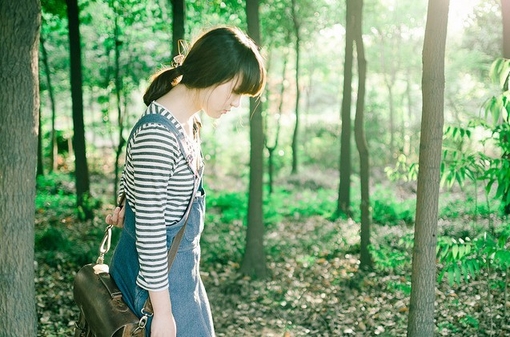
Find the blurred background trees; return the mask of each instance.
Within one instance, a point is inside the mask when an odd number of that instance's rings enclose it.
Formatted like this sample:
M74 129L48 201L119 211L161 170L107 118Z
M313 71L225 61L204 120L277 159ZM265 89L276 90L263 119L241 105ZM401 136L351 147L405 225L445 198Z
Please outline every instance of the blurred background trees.
M229 259L243 264L243 271L253 276L268 276L265 254L280 254L287 245L281 241L270 247L276 227L283 217L301 223L304 216L318 216L324 221L341 221L332 236L350 231L351 221L364 224L361 241L351 248L369 266L379 270L398 270L409 260L409 226L414 224L422 112L422 60L427 4L410 0L363 1L362 14L349 14L350 5L361 1L299 0L263 0L255 1L79 0L79 19L69 19L65 0L42 1L42 21L39 60L41 111L39 193L85 193L85 198L78 197L78 216L84 220L114 198L123 161L125 137L144 109L141 97L152 73L162 66L170 64L180 45L182 50L205 29L221 24L237 25L258 41L266 60L268 75L267 89L259 101L244 101L242 107L216 121L203 117L203 150L206 162L206 188L212 191L207 205L212 210L209 222L221 222L226 228L204 234L205 247L219 250L205 261L222 264ZM441 150L439 209L438 271L453 283L493 272L506 276L509 265L507 216L510 209L510 168L508 153L510 99L508 91L509 66L508 55L509 0L450 0L445 50L444 129ZM80 34L83 120L83 150L71 140L77 135L75 99L72 94L70 69L77 66L71 61L68 27L79 25ZM369 240L372 229L402 225L388 242ZM328 236L310 245L309 258L333 258L335 251L324 253ZM228 251L221 234L242 243ZM79 186L79 177L90 180L90 191ZM250 18L249 5L256 9L257 19ZM350 133L355 127L359 137L352 143Z
M178 2L148 0L143 2L117 1L80 1L80 25L82 51L84 116L88 165L92 171L103 171L104 160L117 158L110 153L123 146L123 138L143 108L139 98L151 74L161 66L170 64L175 53L174 41L182 37L189 42L203 29L219 24L233 24L247 30L244 2L186 2L184 30L179 20L173 26L173 6L179 6ZM273 174L284 177L298 166L319 165L334 169L338 168L341 129L340 102L344 99L345 3L267 0L260 2L261 45L269 68L268 91L261 102L267 135L275 134L277 124L281 127ZM421 57L426 9L424 4L400 2L371 2L364 6L363 35L367 63L366 118L367 142L373 162L373 174L383 175L384 171L417 162L419 132ZM450 15L446 59L446 125L462 125L479 116L482 105L492 91L488 78L491 63L502 54L501 4L495 0L482 2L473 0L466 6L453 1ZM64 1L50 0L43 2L43 17L41 53L42 140L44 171L73 169L75 155L69 141L73 132L67 44L67 20ZM206 138L204 148L210 165L228 175L238 169L227 164L233 156L239 157L240 163L248 163L248 152L241 147L227 148L221 136L238 137L244 145L248 139L248 128L242 128L251 116L245 103L244 110L217 123L205 119L205 132L214 136ZM358 174L358 155L352 155L354 175ZM219 132L219 128L239 128L233 133ZM282 78L283 59L288 69ZM281 84L287 87L281 95Z

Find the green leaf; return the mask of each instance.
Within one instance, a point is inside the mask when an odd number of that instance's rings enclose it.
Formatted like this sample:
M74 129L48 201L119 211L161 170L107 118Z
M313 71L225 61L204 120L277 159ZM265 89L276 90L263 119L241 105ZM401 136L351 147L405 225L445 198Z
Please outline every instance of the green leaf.
M452 255L453 259L456 259L458 257L459 251L459 246L456 244L452 246Z

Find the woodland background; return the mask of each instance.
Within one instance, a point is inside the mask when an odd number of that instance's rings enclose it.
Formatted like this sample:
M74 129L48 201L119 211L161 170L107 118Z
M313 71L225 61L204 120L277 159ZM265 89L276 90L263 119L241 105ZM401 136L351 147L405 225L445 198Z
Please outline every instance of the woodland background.
M34 228L27 232L33 236L37 336L72 336L78 313L71 296L74 273L84 264L95 261L105 226L103 218L113 207L123 160L124 140L144 108L141 97L152 73L170 63L179 49L178 38L190 43L202 30L222 24L239 26L260 44L268 71L268 86L259 101L245 100L242 107L216 121L203 116L203 150L206 162L207 217L202 242L202 275L209 294L218 336L429 336L504 336L510 334L508 289L510 260L510 206L509 117L510 37L509 30L510 0L451 0L444 26L447 30L444 53L444 101L442 105L439 175L436 211L420 199L418 186L420 151L426 148L422 118L429 112L424 107L424 35L435 27L427 24L427 12L448 1L376 0L279 0L241 1L87 0L73 1L43 0L41 6L41 22L37 57L40 104ZM434 233L433 254L427 271L433 274L432 294L413 280L421 275L412 268L413 246L427 235L419 231L419 208L430 210L425 225ZM0 336L34 335L18 329L0 304ZM14 246L4 246L1 257L6 267L21 263ZM0 286L1 303L17 305L21 297L10 298L9 281ZM8 210L0 207L1 233L9 233ZM7 110L0 110L2 136L7 134ZM358 22L363 38L348 48ZM0 177L3 196L13 186ZM412 311L432 316L433 322L414 317ZM7 5L0 5L3 21L7 16ZM415 298L429 300L428 308ZM366 60L366 76L359 70ZM5 77L8 63L0 63ZM0 169L7 167L7 160L0 162ZM19 242L29 247L28 238ZM30 322L30 315L18 315Z

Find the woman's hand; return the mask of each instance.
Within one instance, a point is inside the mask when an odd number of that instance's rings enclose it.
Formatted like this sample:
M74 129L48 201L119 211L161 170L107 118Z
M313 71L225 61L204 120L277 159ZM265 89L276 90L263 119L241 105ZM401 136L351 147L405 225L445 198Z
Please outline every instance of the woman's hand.
M116 227L122 228L124 225L125 206L125 202L126 202L124 197L122 197L120 202L118 206L114 209L113 213L107 215L105 221L108 225L112 225Z
M151 327L151 332L150 337L176 337L176 325L175 320L171 312L166 314L162 315L155 313L152 320Z

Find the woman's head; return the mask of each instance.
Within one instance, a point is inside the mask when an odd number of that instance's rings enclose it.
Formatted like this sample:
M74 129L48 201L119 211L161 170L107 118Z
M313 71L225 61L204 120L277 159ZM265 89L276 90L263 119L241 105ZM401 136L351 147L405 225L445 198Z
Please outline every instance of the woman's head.
M259 96L265 84L265 71L262 58L255 43L241 31L237 28L221 27L209 31L202 35L192 46L181 65L176 68L167 69L157 74L144 96L144 102L148 104L171 90L177 78L181 76L179 83L191 89L203 89L218 86L234 79L236 84L232 91L236 94L254 96Z

